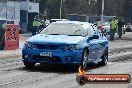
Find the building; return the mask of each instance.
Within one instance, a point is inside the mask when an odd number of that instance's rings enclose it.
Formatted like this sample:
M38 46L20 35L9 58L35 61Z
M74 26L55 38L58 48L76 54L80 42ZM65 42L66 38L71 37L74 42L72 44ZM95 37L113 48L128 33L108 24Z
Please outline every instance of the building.
M132 24L132 0L129 0L127 3L127 5L125 9L125 15L127 19L127 22Z
M41 0L20 0L20 25L22 29L23 32L31 31L30 30L32 26L32 23L34 18L39 12L39 1Z
M36 15L39 13L39 1L41 0L0 0L0 28L1 28L3 23L9 23L13 24L20 25L21 30L22 32L26 32L29 31L32 25L33 19L35 16Z
M17 0L16 1L10 0L1 0L0 3L0 28L1 28L3 23L12 24L14 24L19 25L20 19L20 8L19 1Z

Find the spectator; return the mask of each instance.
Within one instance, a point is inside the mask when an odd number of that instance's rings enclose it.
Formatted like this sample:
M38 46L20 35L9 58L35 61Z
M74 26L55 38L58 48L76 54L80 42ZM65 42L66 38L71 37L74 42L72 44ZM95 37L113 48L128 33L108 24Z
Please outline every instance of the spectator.
M33 23L32 34L33 36L37 34L38 29L39 25L39 23L35 17Z
M121 19L121 17L118 22L118 34L120 39L122 35L122 28L124 24Z
M114 36L117 28L117 24L115 16L111 21L110 28L110 40L114 40Z

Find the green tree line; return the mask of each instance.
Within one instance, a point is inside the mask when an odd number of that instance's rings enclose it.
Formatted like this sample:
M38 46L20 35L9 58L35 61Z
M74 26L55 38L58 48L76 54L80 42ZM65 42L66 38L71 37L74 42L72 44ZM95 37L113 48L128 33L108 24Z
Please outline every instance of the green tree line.
M79 14L83 15L83 14L91 16L100 16L101 14L102 4L102 0L62 0L62 18L67 18L68 14ZM127 11L126 9L128 6L129 1L132 1L130 0L104 0L105 3L104 8L105 6L104 11L104 15L111 16L125 16L126 11ZM40 11L42 14L44 10L47 10L47 14L48 18L59 18L60 12L60 8L61 0L40 0Z

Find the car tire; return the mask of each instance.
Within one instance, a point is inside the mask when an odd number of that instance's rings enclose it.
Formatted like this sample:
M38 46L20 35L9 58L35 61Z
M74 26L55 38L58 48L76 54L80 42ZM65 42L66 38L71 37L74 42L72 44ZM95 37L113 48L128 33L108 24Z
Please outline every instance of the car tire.
M35 63L25 62L23 62L25 66L25 68L28 68L29 69L34 67L35 65Z
M123 31L123 34L125 34L125 31Z
M99 61L98 64L100 66L105 66L107 64L108 60L108 50L107 48L101 58L102 59L100 63Z
M81 66L82 64L83 69L86 69L87 67L88 55L88 50L86 49L84 49L82 55Z

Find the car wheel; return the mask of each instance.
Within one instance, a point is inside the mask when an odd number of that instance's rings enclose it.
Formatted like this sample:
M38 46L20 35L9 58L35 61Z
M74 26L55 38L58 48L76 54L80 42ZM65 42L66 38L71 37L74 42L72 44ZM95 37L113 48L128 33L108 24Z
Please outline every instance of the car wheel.
M125 34L125 31L123 31L123 34Z
M101 62L98 63L99 66L103 66L107 64L108 60L108 49L106 49L102 57L100 58L102 59Z
M35 63L25 62L23 62L26 68L33 68L35 65Z
M108 35L110 35L110 32L107 32Z
M88 56L88 50L86 49L85 48L82 55L82 59L81 64L85 70L87 68L87 64Z

